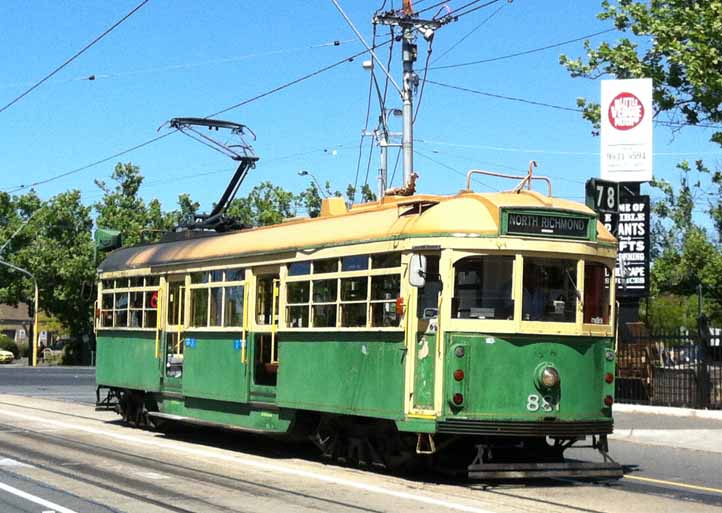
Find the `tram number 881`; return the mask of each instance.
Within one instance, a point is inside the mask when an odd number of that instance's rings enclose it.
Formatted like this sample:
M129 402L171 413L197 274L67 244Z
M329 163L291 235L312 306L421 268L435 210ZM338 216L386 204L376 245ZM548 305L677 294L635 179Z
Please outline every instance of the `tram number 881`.
M526 408L529 411L535 412L541 410L546 412L559 411L559 406L552 396L540 396L536 394L530 394L527 399Z

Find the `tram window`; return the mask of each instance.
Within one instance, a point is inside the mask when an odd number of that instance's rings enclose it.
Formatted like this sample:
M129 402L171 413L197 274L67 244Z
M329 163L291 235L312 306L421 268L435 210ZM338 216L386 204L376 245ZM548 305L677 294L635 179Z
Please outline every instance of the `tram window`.
M191 289L191 327L206 327L208 324L208 307L209 289L205 288Z
M101 299L101 327L113 327L113 315L114 297L113 293L103 293Z
M341 327L365 327L367 323L366 319L367 317L367 303L341 303Z
M315 303L334 302L337 300L337 279L329 279L327 280L313 280L313 300Z
M401 316L396 313L396 299L400 294L400 277L397 273L393 275L388 275L372 276L371 281L371 325L374 327L396 327L400 326Z
M209 322L209 326L222 326L222 315L223 293L223 289L219 287L210 288L210 303Z
M258 277L257 284L256 309L256 320L258 324L270 325L272 321L272 311L275 309L273 301L274 280L278 279L278 275L265 275Z
M577 264L576 260L537 258L524 257L523 281L522 320L549 322L576 322Z
M204 283L208 283L209 281L209 273L207 272L194 272L196 273L191 273L191 283L196 284Z
M388 268L399 267L401 264L401 254L397 252L393 253L387 253L375 254L371 255L371 264L373 269Z
M221 270L215 270L210 272L210 281L213 282L218 282L223 281L223 271Z
M514 312L514 301L512 297L513 269L514 256L474 256L459 260L454 266L454 293L452 301L452 318L509 320L513 318Z
M610 298L609 279L611 273L608 267L600 263L589 262L585 262L584 285L583 322L591 324L608 324L610 321Z
M231 269L225 271L225 281L230 282L239 281L243 281L245 278L245 269Z
M336 303L328 305L313 305L313 323L314 327L336 327Z
M308 281L304 281L300 282L293 282L287 283L287 304L301 304L309 302L309 296L310 286Z
M286 318L288 327L299 328L304 328L309 327L309 305L291 305L287 307L287 311Z
M311 270L311 261L304 261L302 262L295 262L288 265L288 276L297 276L306 275L310 274Z
M313 262L313 273L316 274L327 273L338 272L338 259L329 259L317 260Z
M102 280L102 287L107 290L109 289L113 289L114 287L114 280L110 279L104 279L106 280Z
M127 327L128 323L128 293L115 293L115 316L114 327Z
M146 278L145 285L149 287L156 286L158 286L160 282L160 277L158 276L149 276L147 277Z
M364 276L365 277L349 278L341 279L341 301L352 301L367 300L368 283L368 278Z
M368 270L368 255L357 255L355 256L347 256L342 258L342 271L349 271Z
M424 287L419 288L417 292L417 317L427 319L437 316L438 304L438 296L442 289L442 284L439 273L439 256L433 255L427 255L426 279Z
M242 324L244 303L244 286L239 286L225 287L225 294L224 321L223 326L241 326Z

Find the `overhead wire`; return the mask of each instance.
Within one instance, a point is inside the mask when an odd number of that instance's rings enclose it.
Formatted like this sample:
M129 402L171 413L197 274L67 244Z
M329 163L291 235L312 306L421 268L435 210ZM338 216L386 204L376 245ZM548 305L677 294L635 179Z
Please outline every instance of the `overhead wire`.
M508 4L502 4L491 14L485 18L470 31L452 45L432 62L437 62L447 55L452 51L459 45L493 18Z
M421 85L418 96L416 108L413 116L412 123L415 123L416 119L418 115L423 97L426 82L428 73L430 60L432 53L433 38L428 43L427 53L424 66L423 77L421 81Z
M149 145L174 134L177 130L152 138L109 156L91 163L27 185L23 184L11 187L4 192L12 193L54 181L99 165L113 159ZM282 85L209 115L205 118L210 118L247 104L262 98L337 67L344 63L353 61L357 57L368 52L365 49L350 56L322 68L311 73L306 74ZM391 41L386 41L376 46L383 47Z
M431 67L431 70L448 69L456 68L499 61L536 53L563 46L608 33L616 31L617 30L613 28L589 34L572 39L544 46L521 51L496 57L462 63Z
M491 0L484 3L475 7L471 7L479 2L481 0L473 0L453 10L444 17L447 18L452 18L457 21L460 18L478 10L485 8L494 4L502 0ZM470 8L463 12L457 12L462 11L468 7Z
M34 84L1 108L0 107L0 114L6 110L26 96L60 71L101 40L134 14L144 6L150 0L144 0L119 20L99 35L80 50Z

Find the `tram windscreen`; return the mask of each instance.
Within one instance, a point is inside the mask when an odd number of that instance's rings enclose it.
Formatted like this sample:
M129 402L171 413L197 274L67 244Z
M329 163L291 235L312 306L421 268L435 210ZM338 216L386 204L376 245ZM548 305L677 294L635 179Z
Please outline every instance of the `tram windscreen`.
M513 319L514 311L514 302L512 298L513 266L514 256L474 256L459 260L454 267L454 296L452 302L452 317L456 318L479 319Z
M523 276L522 319L526 321L557 322L576 322L577 287L577 260L524 257Z

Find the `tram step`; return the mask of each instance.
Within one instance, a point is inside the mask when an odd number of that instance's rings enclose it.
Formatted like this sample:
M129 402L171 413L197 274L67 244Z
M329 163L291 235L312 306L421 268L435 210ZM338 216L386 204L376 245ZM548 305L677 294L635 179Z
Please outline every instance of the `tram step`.
M564 477L589 478L613 478L617 479L623 477L623 469L621 465L614 463L574 462L561 462L557 463L521 463L475 464L468 466L468 479L518 479Z

